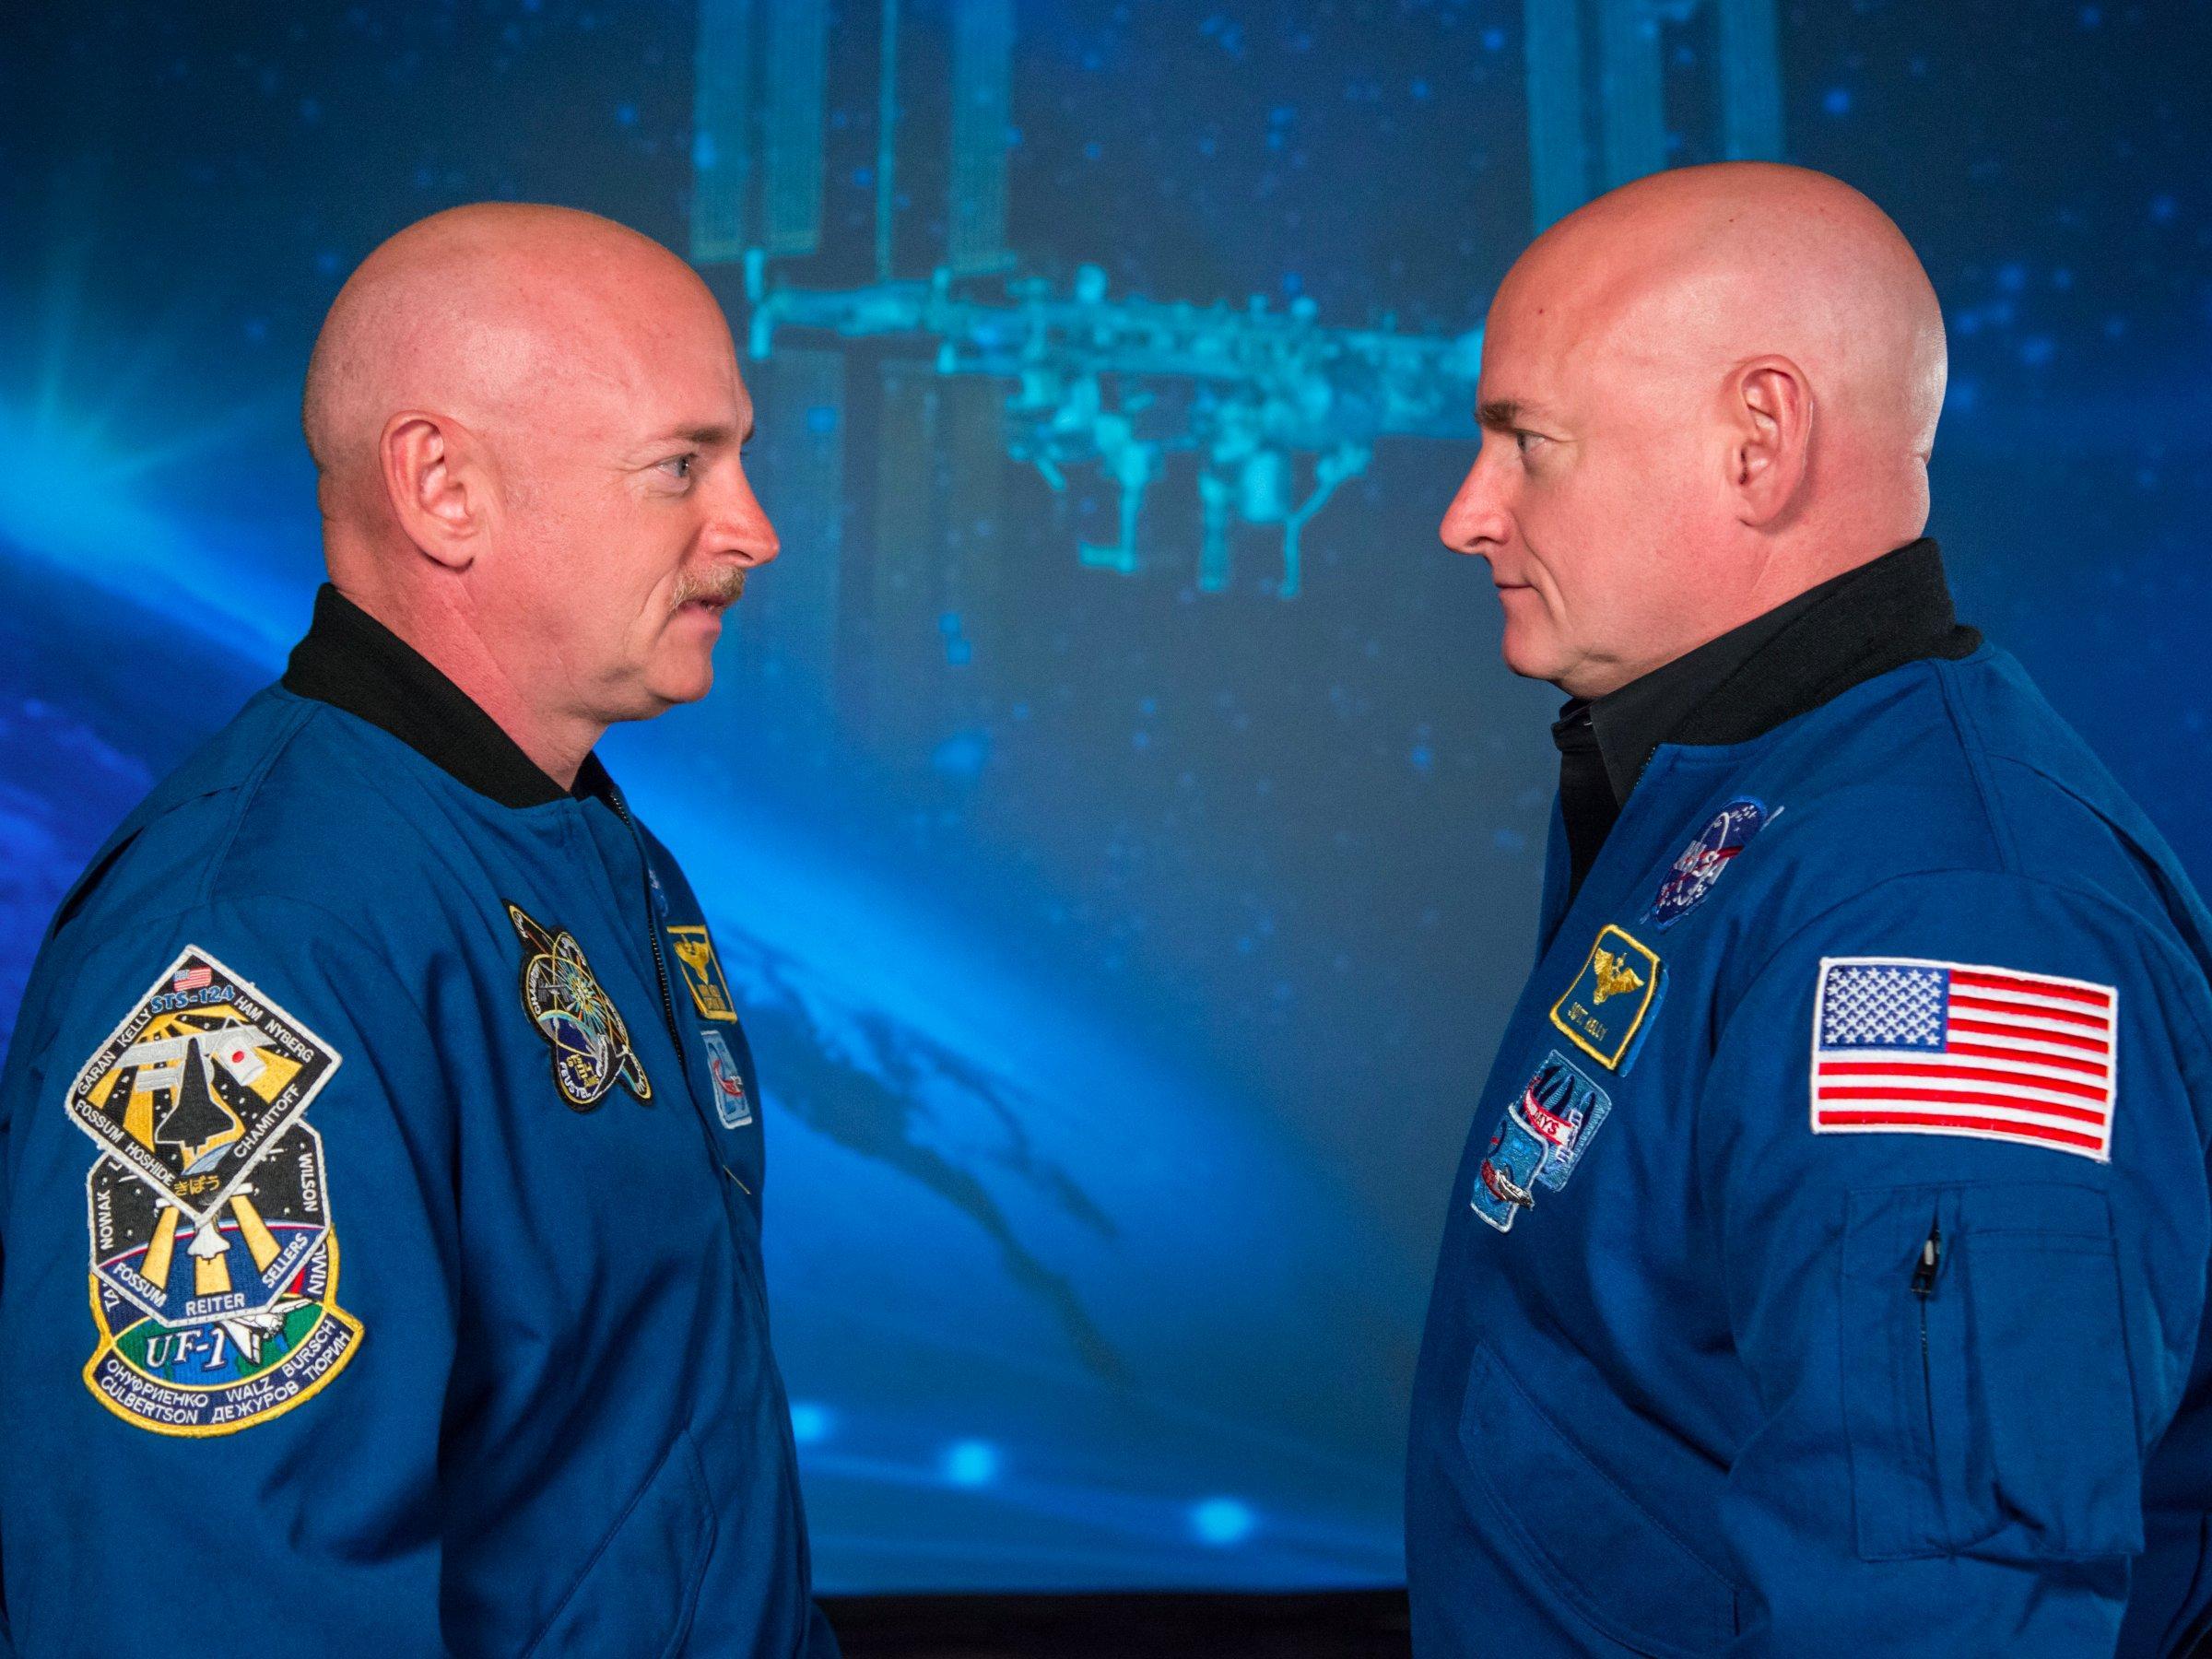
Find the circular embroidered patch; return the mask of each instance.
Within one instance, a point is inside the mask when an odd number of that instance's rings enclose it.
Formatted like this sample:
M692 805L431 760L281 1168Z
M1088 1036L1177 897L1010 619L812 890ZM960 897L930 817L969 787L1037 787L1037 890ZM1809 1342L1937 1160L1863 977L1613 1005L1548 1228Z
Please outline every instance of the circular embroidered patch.
M1674 862L1669 875L1660 887L1651 915L1660 928L1665 928L1703 900L1727 866L1771 817L1762 803L1746 796L1730 801L1710 820Z
M651 1102L653 1091L624 1020L592 972L581 946L566 929L549 930L510 901L505 908L525 948L521 972L524 1006L551 1048L554 1077L569 1105L579 1112L594 1110L619 1080L641 1102Z

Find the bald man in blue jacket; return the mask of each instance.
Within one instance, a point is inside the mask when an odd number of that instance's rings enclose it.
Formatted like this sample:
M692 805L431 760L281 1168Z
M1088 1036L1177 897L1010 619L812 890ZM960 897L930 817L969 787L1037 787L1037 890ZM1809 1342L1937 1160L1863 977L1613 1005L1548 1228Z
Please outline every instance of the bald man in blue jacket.
M1491 308L1479 389L1482 450L1442 524L1446 544L1486 559L1500 595L1508 665L1571 694L1553 734L1562 759L1533 971L1483 1092L1453 1189L1413 1399L1406 1527L1416 1653L1423 1659L1568 1655L2181 1655L2212 1628L2212 1359L2205 1294L2212 1244L2212 922L2158 833L2006 654L1957 622L1936 544L1922 537L1946 358L1937 301L1908 243L1876 206L1837 181L1792 168L1735 163L1661 174L1603 197L1546 233L1512 271Z
M606 728L705 694L722 612L778 545L738 463L751 417L725 322L705 286L673 254L606 220L550 208L459 208L407 229L370 256L333 305L308 373L305 428L318 466L330 577L288 668L126 818L58 909L32 972L0 1091L0 1653L281 1651L385 1659L441 1653L833 1659L837 1646L814 1606L788 1410L771 1347L759 1250L763 1147L751 1057L698 899L592 751Z

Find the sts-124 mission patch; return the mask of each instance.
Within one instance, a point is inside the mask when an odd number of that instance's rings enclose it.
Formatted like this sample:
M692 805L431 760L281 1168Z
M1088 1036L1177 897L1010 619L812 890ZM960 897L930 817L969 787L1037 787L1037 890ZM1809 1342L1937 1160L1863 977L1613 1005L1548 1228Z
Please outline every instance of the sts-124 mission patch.
M335 1304L338 1258L321 1139L302 1116L341 1062L336 1052L210 954L188 945L78 1073L66 1101L70 1115L101 1149L86 1178L92 1309L99 1342L83 1375L94 1395L124 1419L161 1434L223 1435L280 1414L317 1393L351 1360L363 1327Z

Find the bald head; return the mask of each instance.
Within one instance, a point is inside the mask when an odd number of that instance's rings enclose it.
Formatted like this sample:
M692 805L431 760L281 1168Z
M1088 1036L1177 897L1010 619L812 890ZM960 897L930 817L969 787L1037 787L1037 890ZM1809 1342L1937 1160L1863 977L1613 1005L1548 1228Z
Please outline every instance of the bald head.
M711 293L688 265L652 240L604 218L570 208L488 202L449 209L411 224L372 251L343 286L319 334L306 375L302 416L306 441L325 487L324 506L347 515L375 505L354 495L377 471L377 444L387 420L403 410L426 409L448 414L482 432L559 410L596 382L616 382L636 371L633 336L641 320L674 312L720 315Z
M1873 459L1887 452L1903 468L1930 451L1945 386L1946 353L1939 303L1917 257L1895 224L1875 203L1840 180L1808 170L1765 163L1730 163L1655 173L1600 197L1547 231L1519 260L1497 297L1496 309L1542 336L1577 369L1608 357L1655 387L1698 383L1759 356L1781 355L1806 373L1826 413Z
M557 778L569 776L607 723L647 715L705 692L722 610L741 593L745 570L775 556L776 538L744 477L738 452L753 422L727 324L711 290L684 262L646 237L595 215L551 206L487 203L443 211L402 229L371 253L343 286L318 336L305 381L302 426L316 466L332 582L446 671Z
M1444 523L1447 544L1490 558L1508 611L1508 661L1583 694L1603 693L1830 577L1918 536L1928 514L1926 469L1947 377L1943 327L1936 295L1909 243L1878 206L1841 181L1806 170L1761 163L1731 163L1657 173L1600 197L1543 233L1513 266L1490 307L1479 396L1486 447Z

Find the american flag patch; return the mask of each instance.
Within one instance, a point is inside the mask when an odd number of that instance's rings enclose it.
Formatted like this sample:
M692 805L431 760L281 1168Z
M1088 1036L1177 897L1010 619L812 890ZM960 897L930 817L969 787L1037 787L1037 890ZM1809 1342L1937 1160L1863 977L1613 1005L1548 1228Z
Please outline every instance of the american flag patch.
M2112 986L1981 965L1899 958L1823 958L1814 1014L1811 1106L1814 1133L1878 1132L1959 1135L2046 1147L2109 1162L2115 1084L2117 993Z
M176 974L172 980L172 992L183 993L206 988L211 982L213 970L204 965Z

